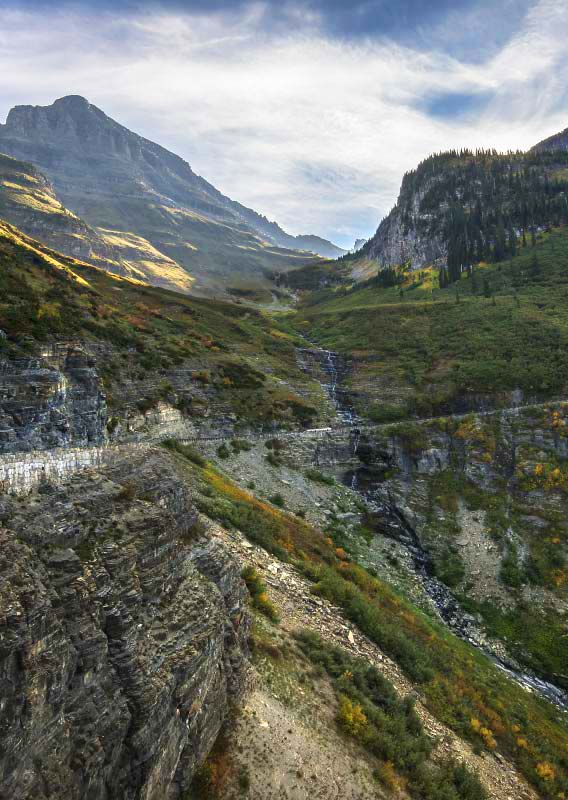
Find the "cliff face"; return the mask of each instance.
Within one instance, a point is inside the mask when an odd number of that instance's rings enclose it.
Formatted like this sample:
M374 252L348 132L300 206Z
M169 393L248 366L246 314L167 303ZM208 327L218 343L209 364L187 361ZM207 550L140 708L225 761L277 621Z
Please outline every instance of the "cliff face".
M376 259L382 267L408 264L412 270L432 265L443 266L447 260L452 282L458 278L464 268L483 261L502 261L516 254L519 235L566 223L567 213L564 171L567 160L565 132L537 146L527 153L509 152L454 150L430 156L404 176L396 205L380 225L374 237L363 247L361 254Z
M422 210L421 205L430 185L423 187L418 191L414 191L405 177L397 204L389 214L381 223L376 233L362 249L367 257L376 259L381 267L386 267L410 262L411 269L419 269L425 266L443 262L447 255L447 245L440 231L432 231L430 225L433 215Z
M46 346L40 356L15 360L0 360L0 453L41 450L57 447L98 445L105 442L107 417L106 396L94 360L80 342Z
M436 575L454 591L468 609L484 620L490 633L505 642L510 653L545 678L565 688L568 684L566 639L568 607L566 586L568 546L568 475L566 464L568 453L568 411L565 403L548 406L536 406L516 411L444 419L423 423L403 423L378 430L357 448L365 467L358 477L383 507L396 511L394 526L381 520L389 537L407 539L410 530Z
M0 732L0 796L19 799L140 798L151 800L182 797L196 768L209 751L233 701L238 699L248 679L247 638L249 623L245 601L246 592L238 568L218 542L199 532L190 495L172 461L162 452L150 452L98 473L90 473L33 494L23 504L4 497L0 505L1 570L0 593L0 667L3 709Z

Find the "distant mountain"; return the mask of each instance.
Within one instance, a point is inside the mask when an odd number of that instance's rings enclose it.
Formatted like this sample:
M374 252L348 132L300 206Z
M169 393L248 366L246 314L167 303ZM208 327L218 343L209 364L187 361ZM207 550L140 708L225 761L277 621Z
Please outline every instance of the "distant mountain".
M184 291L191 290L193 279L178 263L157 251L146 239L131 233L115 233L94 228L60 203L49 180L32 164L0 154L0 218L18 227L25 233L54 249L74 258L86 261L115 274L126 276L164 287Z
M195 288L215 290L267 282L267 275L286 271L314 260L314 252L319 251L327 257L341 255L343 251L319 237L293 237L262 216L225 196L193 171L183 159L120 125L82 97L70 96L55 101L51 106L17 106L10 111L5 125L0 125L0 151L20 160L34 164L47 176L61 204L83 220L113 245L141 237L166 263L175 262L196 281Z
M533 151L538 152L556 150L568 150L568 127L562 131L547 138L536 144L532 149Z

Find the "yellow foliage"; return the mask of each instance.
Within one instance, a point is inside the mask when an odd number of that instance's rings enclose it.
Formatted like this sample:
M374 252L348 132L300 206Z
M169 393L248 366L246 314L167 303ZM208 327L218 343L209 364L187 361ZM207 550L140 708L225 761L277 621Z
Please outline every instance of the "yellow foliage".
M486 747L489 749L495 749L497 744L490 729L482 726L479 732L483 739Z
M555 779L555 771L553 766L548 762L541 762L537 764L536 769L537 775L541 778L546 781L551 781Z
M396 773L393 763L388 761L383 763L379 768L379 778L383 784L391 790L400 793L404 792L407 781Z
M516 741L518 747L524 749L528 749L528 742L525 738L521 737L518 737Z
M345 695L341 695L340 700L340 706L338 714L338 719L339 723L346 733L354 737L359 738L363 736L367 729L368 723L366 716L360 704L354 703Z

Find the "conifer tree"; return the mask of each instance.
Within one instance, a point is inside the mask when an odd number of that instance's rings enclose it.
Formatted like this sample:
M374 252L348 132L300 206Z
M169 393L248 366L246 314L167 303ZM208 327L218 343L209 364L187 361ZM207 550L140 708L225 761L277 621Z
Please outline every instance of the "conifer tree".
M536 253L534 253L531 262L530 269L530 273L532 277L538 277L541 273L541 269L539 260Z

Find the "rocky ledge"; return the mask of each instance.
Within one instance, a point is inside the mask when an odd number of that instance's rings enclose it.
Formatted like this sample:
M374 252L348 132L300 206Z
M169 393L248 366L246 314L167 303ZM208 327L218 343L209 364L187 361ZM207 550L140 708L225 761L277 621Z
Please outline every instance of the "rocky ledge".
M104 470L85 472L55 487L46 483L24 500L7 497L0 499L0 797L41 800L117 799L168 800L184 796L195 771L209 751L230 709L245 689L249 674L247 643L250 622L239 568L220 542L202 530L188 490L172 458L157 447Z

